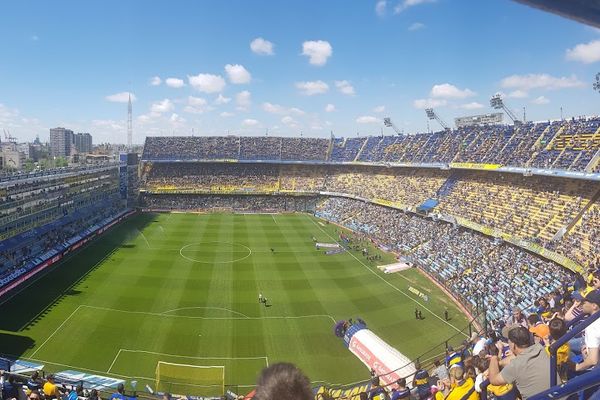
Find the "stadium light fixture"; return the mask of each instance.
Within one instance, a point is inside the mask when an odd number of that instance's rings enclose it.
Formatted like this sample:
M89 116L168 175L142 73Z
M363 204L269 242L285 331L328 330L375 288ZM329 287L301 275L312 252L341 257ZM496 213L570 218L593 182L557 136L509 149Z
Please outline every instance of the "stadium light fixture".
M504 102L501 95L498 93L491 97L490 102L490 106L493 108L498 110L502 109L509 117L513 122L515 124L520 124L521 122L517 117Z
M392 121L390 117L386 117L383 119L384 125L384 126L389 128L391 127L398 135L402 135L402 131L400 131Z
M441 125L444 130L449 131L450 129L447 123L444 122L432 108L426 108L425 111L426 115L429 120L434 120L434 119Z

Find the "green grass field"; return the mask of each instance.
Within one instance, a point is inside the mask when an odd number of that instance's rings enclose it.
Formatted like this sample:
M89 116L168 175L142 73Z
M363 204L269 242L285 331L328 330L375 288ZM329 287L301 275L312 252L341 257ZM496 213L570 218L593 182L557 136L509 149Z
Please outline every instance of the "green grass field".
M390 275L383 274L358 254L327 255L315 249L312 236L323 242L333 242L338 228L303 214L263 215L222 214L139 214L113 229L89 246L66 259L53 270L1 306L0 335L0 352L43 361L49 371L72 369L137 380L154 386L156 365L159 361L202 366L225 366L225 384L251 386L262 368L269 363L288 361L298 364L313 381L347 383L368 378L368 370L333 334L334 320L361 317L375 333L409 357L416 357L466 327L467 321L448 298L416 270ZM409 284L430 295L426 303L408 291ZM272 306L267 308L257 303L259 291L268 298ZM415 305L422 309L425 319L417 322L414 316ZM441 318L445 306L453 318L447 323ZM393 262L393 257L385 254L382 263Z

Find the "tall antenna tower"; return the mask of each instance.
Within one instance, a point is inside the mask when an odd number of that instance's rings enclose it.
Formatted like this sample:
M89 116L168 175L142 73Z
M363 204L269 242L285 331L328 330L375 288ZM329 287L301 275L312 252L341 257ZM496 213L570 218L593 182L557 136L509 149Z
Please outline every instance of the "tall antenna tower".
M127 130L127 145L129 150L133 149L132 148L132 108L131 93L129 93L128 105L128 109Z

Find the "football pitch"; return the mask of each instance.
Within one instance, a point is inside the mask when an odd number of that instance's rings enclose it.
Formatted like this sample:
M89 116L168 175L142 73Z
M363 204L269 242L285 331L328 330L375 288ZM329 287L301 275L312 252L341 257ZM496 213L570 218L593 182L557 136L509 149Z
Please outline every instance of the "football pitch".
M131 380L154 387L158 362L202 366L224 366L225 385L236 385L241 392L253 385L262 368L275 362L288 361L297 364L312 380L340 384L363 380L369 377L368 370L333 333L335 320L362 317L372 331L411 359L418 356L452 336L459 342L466 337L456 333L467 326L467 320L440 290L415 269L387 275L377 270L376 265L394 262L393 256L382 253L382 260L372 264L357 251L328 255L316 249L313 240L332 244L339 236L339 228L306 214L147 214L136 215L106 233L87 247L73 254L49 272L0 306L0 353L41 361L49 371L74 370ZM409 285L427 294L429 299L425 301L408 290ZM415 306L423 311L424 320L415 321ZM268 307L258 302L259 292L268 299ZM447 323L443 317L445 307L452 319Z

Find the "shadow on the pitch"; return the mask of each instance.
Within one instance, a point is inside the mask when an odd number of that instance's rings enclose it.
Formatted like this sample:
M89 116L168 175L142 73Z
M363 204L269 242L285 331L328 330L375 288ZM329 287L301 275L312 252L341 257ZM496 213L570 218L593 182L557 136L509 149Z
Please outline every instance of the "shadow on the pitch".
M16 358L18 358L28 350L34 347L34 341L31 337L25 336L17 335L9 333L0 333L0 354Z
M75 285L83 283L92 271L100 266L104 260L126 243L133 229L141 230L150 223L155 216L151 214L142 214L133 217L134 221L129 220L112 228L100 237L84 247L72 253L62 261L41 274L45 275L34 277L35 281L0 305L0 330L16 332L29 329L33 325L44 318L46 314L68 296L76 296L82 293Z

